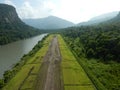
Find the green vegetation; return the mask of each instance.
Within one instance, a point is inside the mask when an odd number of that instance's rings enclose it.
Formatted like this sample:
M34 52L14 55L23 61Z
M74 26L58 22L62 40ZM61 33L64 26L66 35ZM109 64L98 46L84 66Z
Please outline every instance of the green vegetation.
M18 27L17 29L15 26L13 30L13 28L9 29L7 29L5 28L10 26L8 26L7 25L7 23L4 29L0 23L0 45L2 45L15 41L28 38L31 37L41 34L41 31L31 28L33 27L28 27L27 25L21 24L19 29ZM12 23L11 27L13 27L13 25ZM17 24L16 26L18 26Z
M88 59L90 60L83 58L83 61L80 61L84 64L83 65L86 69L87 70L88 70L90 75L89 75L92 79L93 77L94 83L95 83L97 88L99 89L97 90L119 90L120 86L120 76L119 78L120 72L120 64L119 64L115 62L110 62L107 64L104 63L99 60L93 59Z
M41 34L43 31L35 29L35 28L29 26L22 22L18 16L14 7L9 5L4 4L0 4L0 45L2 45L15 41L28 38L34 36Z
M62 57L63 60L61 65L62 69L64 86L65 90L94 90L95 88L99 90L119 90L120 86L120 76L119 78L120 72L120 43L120 37L119 32L120 34L119 24L105 24L107 25L87 26L77 27L73 27L65 29L61 32L62 37L58 34L59 39L59 43ZM6 85L3 89L3 90L7 89L11 90L18 89L25 89L34 90L34 86L36 78L36 76L38 73L41 63L43 57L48 48L48 43L50 39L46 41L46 43L42 42L37 45L29 54L24 56L21 60L21 62L17 63L13 69L5 72L3 80L0 80L0 87L2 87ZM23 73L25 73L24 75L23 77Z
M120 12L116 17L110 20L97 25L90 26L72 27L61 30L61 32L62 38L59 34L58 36L59 42L62 58L61 67L63 76L62 77L64 84L64 89L67 90L95 90L93 89L102 90L119 90L120 88L120 35ZM3 90L17 90L15 89L21 90L19 89L26 90L34 90L36 78L41 65L42 59L48 49L48 46L50 41L52 37L52 35L51 34L48 38L43 41L38 43L29 54L23 56L23 57L20 62L15 65L12 69L5 72L4 74L4 78L0 80L0 88L4 87L3 88ZM35 29L24 24L18 17L13 7L11 7L11 11L8 5L8 9L4 9L4 7L1 7L0 11L0 15L7 17L7 19L3 17L4 21L0 16L0 45L2 45L14 41L26 38L40 34L41 32ZM12 19L10 15L14 16L16 18ZM11 14L8 14L8 10L9 12ZM54 32L56 31L52 30L50 30ZM3 10L7 10L6 12Z
M87 74L94 84L98 90L119 90L120 86L120 76L119 78L120 72L120 51L120 31L119 24L107 24L105 25L87 26L77 27L73 27L65 29L63 29L65 30L61 33L71 50L76 57L81 66L83 67Z
M62 63L61 65L63 74L64 86L65 90L95 90L95 89L92 83L89 78L88 78L86 74L80 65L79 65L74 56L69 49L60 35L58 36L59 38L58 37L59 41L59 42L62 58Z
M114 26L110 25L112 26L101 27L99 26L83 27L77 27L69 28L63 32L63 35L69 38L70 39L69 41L76 39L76 41L72 42L68 42L72 48L76 51L76 49L79 54L84 53L87 58L97 58L102 59L102 60L107 62L108 61L113 60L119 62L120 62L120 34L119 35L120 31L119 26ZM75 46L81 47L82 45L83 49L82 47L82 52L81 52L78 50L80 49Z
M13 69L6 72L13 72L11 73L13 74L6 73L5 72L4 76L10 76L10 78L8 78L4 77L4 80L7 80L7 83L5 82L6 83L2 90L15 90L22 89L26 90L24 89L34 90L34 86L37 75L41 65L42 60L44 56L48 49L49 44L52 38L52 35L51 35L46 38L44 38L45 40L40 41L33 49L29 54L25 55L24 56L19 63L17 63ZM2 86L2 81L0 81L0 86ZM16 70L16 72L15 72L12 71ZM16 74L14 76L13 73L14 73Z

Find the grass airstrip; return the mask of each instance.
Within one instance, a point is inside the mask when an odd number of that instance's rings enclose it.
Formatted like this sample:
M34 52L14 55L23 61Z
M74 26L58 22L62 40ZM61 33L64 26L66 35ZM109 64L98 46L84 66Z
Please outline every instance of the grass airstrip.
M56 35L58 36L59 45L61 53L62 58L61 67L62 72L62 76L64 87L65 90L95 90L95 88L91 81L88 77L85 72L79 64L74 56L67 46L65 42L61 36L60 35ZM29 58L29 59L26 63L19 71L15 76L15 77L12 78L3 89L4 90L34 90L35 82L36 82L36 78L39 72L39 71L43 58L47 51L51 40L52 40L53 35L49 35L43 42L43 45L41 49L37 51L35 55L34 56Z
M64 86L65 90L95 90L94 86L88 77L85 72L79 64L74 56L67 46L65 42L61 36L59 34L58 36L60 49L62 57L62 62L61 66L62 68L63 78Z
M49 36L44 40L42 48L39 50L37 52L34 56L34 57L29 58L29 60L27 62L15 76L15 77L12 78L9 82L3 89L4 90L34 90L34 86L38 72L41 65L42 60L48 49L49 44L52 38L52 35Z

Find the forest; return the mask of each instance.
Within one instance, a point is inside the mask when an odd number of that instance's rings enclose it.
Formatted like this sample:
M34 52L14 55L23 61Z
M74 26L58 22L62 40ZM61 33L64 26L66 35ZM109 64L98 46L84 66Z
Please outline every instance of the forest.
M120 74L120 25L115 23L108 23L104 24L100 23L102 24L91 26L72 27L64 29L61 31L61 35L65 38L64 39L67 43L67 44L78 60L78 61L83 67L86 72L91 79L93 83L94 83L98 90L119 90L120 86L119 76Z
M34 36L38 35L42 33L42 31L32 28L34 27L29 27L26 25L22 25L17 27L16 25L16 27L12 27L12 24L11 26L9 25L10 26L6 25L1 25L0 23L0 29L1 27L0 32L0 45L2 45L15 41L28 38Z
M119 27L110 25L110 26L105 27L99 26L94 26L78 27L74 27L66 29L62 34L67 37L73 41L73 42L69 42L71 49L72 47L75 51L79 52L78 55L80 55L80 52L84 53L86 57L91 58L97 58L101 59L105 61L112 60L116 60L114 61L120 62L120 50L119 52L120 48L120 31ZM82 48L83 47L81 51L77 48L75 47L78 46L79 48L82 43ZM76 43L73 43L74 41ZM79 43L80 41L81 43Z
M30 38L30 37L38 35L42 33L42 30L39 30L34 28L30 26L29 26L23 22L21 20L18 16L18 15L15 8L13 6L5 4L0 4L0 45L2 45L15 41L23 39Z
M5 4L0 4L0 46L2 49L2 45L39 35L43 33L49 33L42 40L38 42L30 52L21 57L20 61L12 65L9 70L5 71L4 72L3 76L0 80L0 90L38 90L52 90L50 89L57 90L120 90L120 12L110 19L99 23L89 24L83 25L85 24L74 24L68 21L53 16L45 19L46 23L41 23L41 27L39 22L38 26L40 26L40 29L37 29L37 27L33 27L28 25L21 20L18 15L16 11L19 7L18 6L14 8L13 6ZM60 16L63 14L68 17L64 19L70 18L74 18L79 17L86 18L91 16L87 13L85 14L82 12L79 14L79 12L75 13L78 9L73 7L79 6L80 6L81 2L76 5L72 1L71 4L67 3L69 9L65 9L66 4L62 5L55 4L55 8L62 6L64 10L60 9L52 9L46 10L50 12L52 16L52 11L63 11L65 12L60 12ZM37 8L32 10L32 5L36 1L30 3L25 3L23 1L23 6L31 7L32 14L39 14L38 16L44 15L41 8L42 8L42 3L38 9L40 9L39 13L35 13ZM45 3L45 10L53 5L47 5L50 3ZM64 26L65 22L71 26L69 27L61 27L60 24ZM91 7L93 2L88 2L87 6ZM48 25L43 28L48 30L41 29L46 24ZM25 12L25 18L27 11L21 10ZM89 8L87 12L92 12ZM84 17L80 16L83 13ZM9 57L10 63L12 60ZM75 17L74 14L79 15ZM99 6L101 7L100 3L98 3ZM70 9L71 14L68 12ZM28 15L32 16L29 12ZM116 5L113 2L112 5ZM54 29L52 27L58 27ZM86 7L86 2L84 6ZM97 6L97 4L92 6ZM105 4L104 8L107 6ZM8 52L8 49L5 51ZM37 5L33 5L37 7ZM73 15L73 17L69 15ZM108 17L104 17L105 19ZM23 47L28 45L24 45ZM7 56L1 55L5 57ZM92 19L89 20L92 21ZM44 1L43 4L44 6ZM93 7L96 8L98 7ZM105 10L100 10L103 11ZM32 21L33 23L33 18Z

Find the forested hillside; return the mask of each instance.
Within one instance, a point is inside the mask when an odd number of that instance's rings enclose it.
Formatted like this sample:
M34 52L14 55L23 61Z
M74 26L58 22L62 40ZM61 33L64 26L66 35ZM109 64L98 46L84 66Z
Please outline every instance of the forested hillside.
M116 26L111 26L111 25L108 27L109 26L105 27L100 27L96 26L90 27L81 27L79 28L75 27L67 29L70 31L68 31L66 30L64 34L66 36L74 40L74 39L78 38L78 39L77 43L81 42L81 43L83 47L82 52L87 56L85 57L92 58L99 58L104 60L105 61L111 60L115 59L113 60L120 62L120 54L119 56L120 52L120 30L118 25L118 27ZM74 46L73 44L75 43L71 43L71 47L76 47L76 45ZM78 52L81 52L78 50L77 48Z
M29 26L22 22L18 16L14 7L9 5L4 4L0 4L0 45L6 44L14 41L22 39L31 37L37 35L41 33L42 32L34 28Z
M61 33L63 35L64 39L67 43L70 48L76 56L78 59L78 61L83 67L97 88L99 90L119 90L120 85L120 81L119 77L120 73L120 21L119 23L120 14L119 14L114 18L112 19L107 22L102 23L98 25L92 26L88 26L74 27L63 29Z
M79 38L78 40L78 44L80 41L83 47L82 51L85 55L86 57L91 58L98 58L104 60L104 61L113 60L120 62L120 54L119 56L120 52L120 12L116 17L112 19L102 23L98 25L90 26L75 27L67 28L66 30L62 30L65 31L62 33L66 36L74 39L75 38ZM72 44L71 46L73 47Z

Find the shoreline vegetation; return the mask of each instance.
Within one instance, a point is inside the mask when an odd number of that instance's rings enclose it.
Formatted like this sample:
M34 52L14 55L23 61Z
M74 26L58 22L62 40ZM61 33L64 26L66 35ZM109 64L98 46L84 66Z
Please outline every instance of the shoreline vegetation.
M54 35L52 34L47 36L34 47L32 51L31 51L26 55L24 55L20 62L17 63L12 69L5 72L4 77L4 82L0 85L3 87L2 90L19 90L24 89L35 90L36 81L42 62L43 58L48 50L48 48L52 39ZM82 68L77 61L77 60L69 49L65 42L64 41L62 36L57 34L60 48L60 51L62 56L61 69L62 71L61 80L63 80L64 85L64 89L67 90L81 89L84 90L88 89L91 90L95 90L95 88L94 86ZM73 74L70 74L71 73Z
M94 89L101 90L119 90L119 82L120 84L119 77L120 72L119 68L120 64L114 61L105 62L99 59L93 58L87 58L84 53L82 53L83 46L81 45L83 44L77 44L78 40L78 38L71 38L62 34L57 34L62 58L61 66L62 74L61 78L63 81L65 90L81 90L79 89L86 90L96 90ZM2 89L3 90L23 90L27 89L31 90L35 90L36 82L37 77L42 63L43 58L48 50L48 48L52 39L54 35L55 34L50 34L46 36L45 36L43 40L38 43L33 49L34 50L30 51L27 55L24 55L20 62L19 62L10 70L6 71L4 75L4 79L0 80L0 86ZM79 52L79 54L77 50L81 51ZM72 42L72 47L71 45Z
M40 49L44 46L46 38L50 36L48 35L46 36L42 39L42 40L37 43L39 44L36 44L32 50L27 54L23 55L23 56L18 63L15 64L11 69L4 72L3 77L4 78L0 79L0 89L7 85L8 82L14 78L17 74L18 73L21 71L24 66L28 63L31 58L35 56L37 52L39 52ZM30 70L31 70L34 68L32 67ZM40 57L35 57L38 58Z
M29 26L22 21L19 17L17 13L15 8L13 6L6 4L0 4L0 45L4 45L15 41L21 40L27 38L28 38L44 33L44 31L40 29L37 29L33 27Z
M1 47L8 44L16 42L21 40L25 40L31 38L44 34L45 33L41 33L39 32L34 35L24 37L15 39L12 40L11 38L11 41L9 37L4 37L4 39L1 35L0 38L0 47Z

